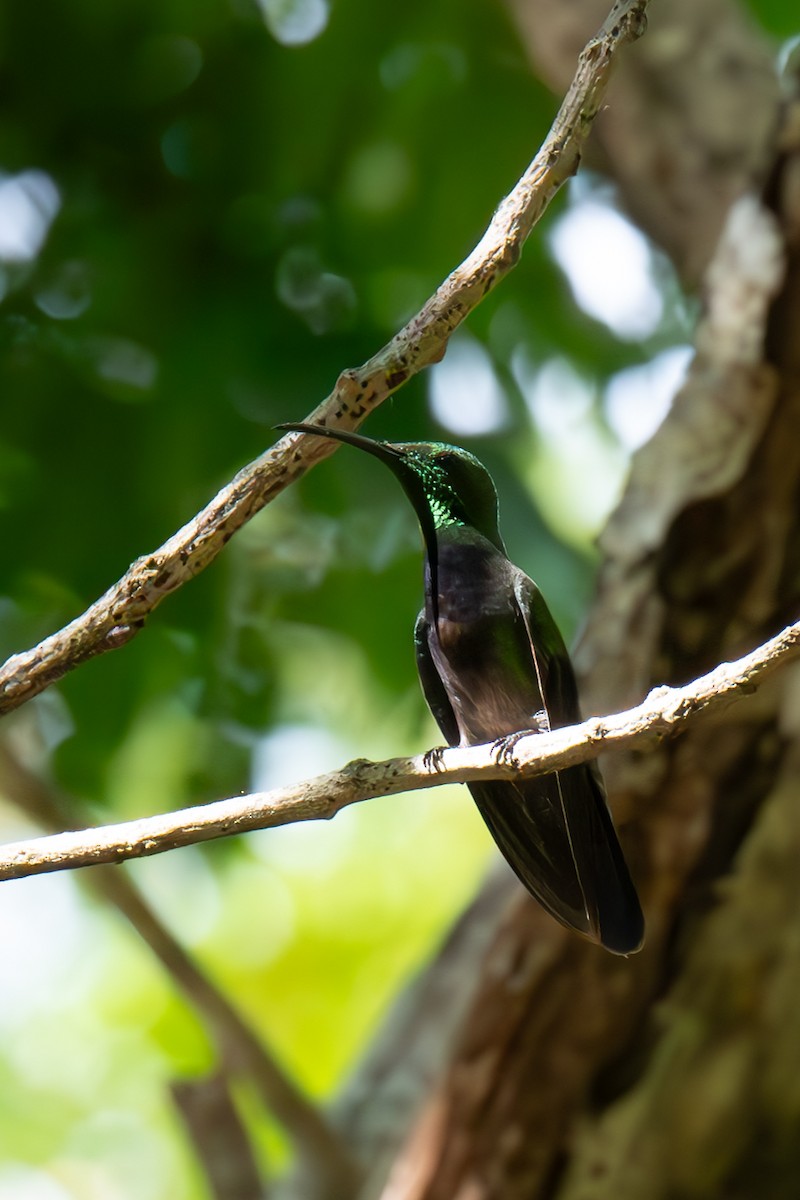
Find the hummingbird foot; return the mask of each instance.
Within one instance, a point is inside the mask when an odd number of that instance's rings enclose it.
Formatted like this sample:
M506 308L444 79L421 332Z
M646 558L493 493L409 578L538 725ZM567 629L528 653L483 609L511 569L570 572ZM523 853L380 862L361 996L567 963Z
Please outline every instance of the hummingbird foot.
M501 737L495 740L492 747L496 762L500 765L518 766L514 752L517 743L522 739L532 734L540 732L540 730L531 729L517 731Z
M443 769L442 757L445 750L450 747L445 746L435 747L425 752L423 756L423 763L427 771L438 772Z

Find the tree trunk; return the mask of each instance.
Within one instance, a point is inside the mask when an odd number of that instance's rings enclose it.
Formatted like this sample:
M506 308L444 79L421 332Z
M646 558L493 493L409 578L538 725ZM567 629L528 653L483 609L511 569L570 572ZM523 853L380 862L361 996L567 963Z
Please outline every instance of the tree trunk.
M468 941L469 914L441 961L433 963L380 1052L396 1065L417 1039L427 1045L426 1070L407 1082L404 1107L377 1140L365 1130L364 1106L343 1102L339 1118L377 1168L368 1193L386 1200L561 1200L796 1197L800 1167L800 1026L793 1011L800 983L800 670L780 672L758 695L715 717L697 719L684 736L645 753L616 756L603 764L611 802L645 907L648 939L641 954L617 959L560 928L518 888L498 887L488 920L485 896L474 909L485 935ZM705 269L705 307L690 375L660 432L636 457L625 496L602 538L603 561L595 604L577 656L586 712L612 711L637 702L656 684L685 682L721 661L742 654L798 616L800 541L796 516L800 474L800 105L792 100L781 113L766 49L730 5L659 1L647 35L627 56L602 131L602 155L633 212L672 255L687 280ZM560 24L554 34L552 4L509 1L557 81L561 62L599 21L596 4L558 5ZM430 1002L442 979L460 1003ZM385 1094L373 1078L372 1126Z

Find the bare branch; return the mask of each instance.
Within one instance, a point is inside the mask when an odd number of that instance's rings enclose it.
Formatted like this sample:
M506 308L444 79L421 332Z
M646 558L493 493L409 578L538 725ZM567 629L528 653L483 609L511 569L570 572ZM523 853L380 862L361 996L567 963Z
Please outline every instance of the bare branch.
M225 799L171 813L79 832L70 832L6 845L0 855L0 880L147 856L202 841L305 820L328 819L348 805L372 798L449 783L463 783L478 778L497 779L539 775L585 761L605 751L674 734L697 714L726 707L738 697L752 693L772 671L800 652L800 621L736 662L723 664L686 686L655 688L642 704L625 712L590 720L549 734L527 733L508 750L502 742L471 747L444 748L432 754L382 761L355 760L341 770L274 791Z
M228 1076L250 1077L264 1105L282 1125L292 1143L307 1196L328 1200L356 1190L360 1173L354 1158L319 1108L302 1091L264 1041L192 955L169 930L126 873L102 867L86 877L98 895L116 908L128 921L151 950L204 1023L218 1051L221 1070ZM23 812L46 827L57 828L81 807L23 764L3 740L0 744L0 791ZM223 1131L209 1153L216 1157L225 1155ZM248 1175L248 1162L241 1158L242 1173ZM230 1133L238 1148L235 1128L231 1122ZM217 1100L224 1107L224 1095Z
M203 1165L211 1196L218 1200L266 1200L268 1193L260 1178L251 1145L230 1093L227 1080L222 1073L207 1078L183 1080L172 1084L173 1098L185 1124L199 1162Z
M363 366L342 371L331 394L304 420L352 429L410 377L443 357L451 334L518 261L524 241L561 185L577 170L582 148L601 103L618 49L642 34L647 0L617 0L603 26L581 54L574 80L542 147L512 191L503 199L479 244L399 333ZM0 670L0 715L22 705L85 660L130 642L164 597L187 582L210 564L233 534L300 475L335 450L334 442L287 436L238 473L203 510L157 550L136 560L122 578L78 618L28 651L11 656Z

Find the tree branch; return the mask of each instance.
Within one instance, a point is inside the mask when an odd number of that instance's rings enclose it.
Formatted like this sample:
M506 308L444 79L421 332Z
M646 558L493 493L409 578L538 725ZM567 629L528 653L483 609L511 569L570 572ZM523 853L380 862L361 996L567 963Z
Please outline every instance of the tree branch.
M304 420L353 429L390 394L425 367L443 358L451 334L498 282L516 265L526 238L562 184L577 170L582 148L602 101L618 49L643 33L647 0L617 0L602 27L581 53L575 77L544 144L514 188L500 204L479 244L396 336L361 367L343 370L331 394ZM30 650L15 654L0 669L0 715L17 708L87 659L130 642L164 597L184 584L210 564L232 535L295 479L335 450L335 443L289 435L246 467L195 517L153 553L137 559L122 578L80 616Z
M202 1164L211 1197L215 1200L267 1200L269 1193L259 1176L258 1168L247 1133L232 1098L225 1074L216 1074L209 1077L176 1081L171 1088L174 1101L182 1117L198 1160Z
M104 867L86 877L98 895L117 908L149 948L202 1021L217 1049L221 1071L231 1077L250 1077L264 1105L282 1125L293 1146L306 1195L317 1200L330 1200L356 1191L361 1174L355 1159L323 1113L303 1092L263 1040L195 958L170 931L127 874ZM57 828L81 806L24 765L4 741L0 743L0 791L23 812L46 827ZM229 1128L237 1146L228 1157L240 1157L243 1175L247 1175L248 1161L240 1156L233 1123ZM221 1133L210 1153L224 1155Z
M774 669L800 653L800 622L793 624L749 654L732 663L724 663L685 687L656 687L641 705L611 716L595 718L550 734L526 733L509 749L498 743L472 747L446 748L431 754L374 762L356 759L341 770L274 791L229 798L167 814L76 832L69 832L6 845L0 853L0 880L142 857L215 838L307 820L331 818L344 807L363 800L443 784L538 775L586 761L607 750L672 735L699 713L722 709L740 696L752 693Z
M732 202L743 193L760 186L774 158L781 97L772 44L756 28L748 6L729 0L666 0L653 10L647 36L635 57L626 57L615 77L613 98L597 125L587 157L591 167L613 177L616 195L636 223L670 255L683 282L693 291L699 286ZM604 13L604 0L504 0L535 73L558 96L572 78L574 57Z

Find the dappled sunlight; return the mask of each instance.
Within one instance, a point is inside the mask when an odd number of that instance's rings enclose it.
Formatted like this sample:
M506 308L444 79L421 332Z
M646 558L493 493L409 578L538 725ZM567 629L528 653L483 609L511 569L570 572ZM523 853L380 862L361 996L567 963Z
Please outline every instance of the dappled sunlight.
M433 416L445 429L457 436L478 436L499 431L508 424L508 409L505 397L488 353L476 339L465 333L458 334L451 340L445 358L431 369L428 376L430 404Z
M251 785L252 791L265 791L291 784L310 776L334 770L341 765L346 754L350 752L341 739L334 737L327 729L306 725L286 725L273 728L257 741L253 751Z
M0 958L3 964L3 985L0 989L0 1027L11 1033L28 1022L35 1011L44 1012L52 1009L55 1001L60 1007L67 1007L85 998L97 981L98 957L92 942L92 927L97 927L98 917L90 911L73 878L65 875L51 875L37 881L21 880L7 883L0 893ZM14 838L13 830L4 830L4 836Z
M72 1194L64 1185L50 1174L40 1170L18 1166L0 1166L0 1200L71 1200ZM114 1193L113 1189L108 1200L113 1200Z
M61 206L61 197L58 188L52 178L44 171L31 169L14 176L0 174L0 262L11 264L24 264L36 258L42 247L52 224Z
M571 543L586 546L599 533L619 496L627 469L627 457L598 421L594 406L595 390L565 359L551 359L537 370L522 351L514 356L512 370L525 400L539 436L533 454L526 459L526 473L539 510L556 534Z
M688 346L675 346L658 354L649 362L624 369L612 377L607 386L604 397L604 405L609 424L625 449L631 452L643 445L657 430L670 408L674 396L684 381L694 351Z
M606 324L619 338L638 340L655 332L663 316L664 308L662 296L654 277L652 253L643 234L617 210L596 200L584 200L569 208L556 224L550 239L555 258L566 275L577 302L587 313Z
M263 14L266 25L277 41L286 46L302 46L318 37L326 28L329 17L329 5L327 0L256 0Z

